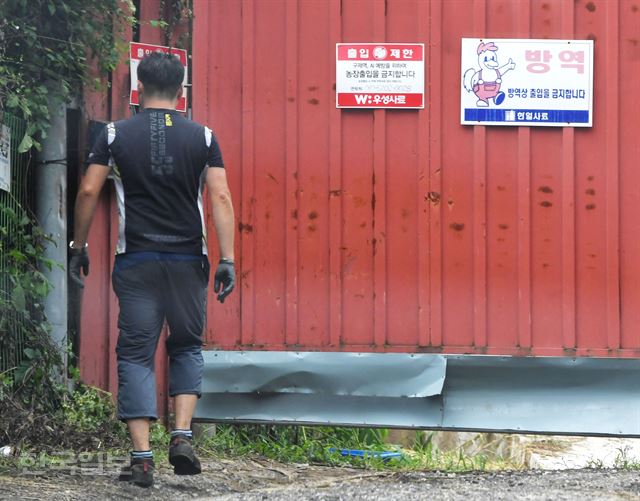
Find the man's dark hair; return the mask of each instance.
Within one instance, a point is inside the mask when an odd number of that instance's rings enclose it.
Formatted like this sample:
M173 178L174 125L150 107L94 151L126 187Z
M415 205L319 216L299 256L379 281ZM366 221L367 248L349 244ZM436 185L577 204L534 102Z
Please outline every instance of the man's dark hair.
M153 52L142 59L138 67L137 73L139 81L144 85L144 91L147 96L151 96L168 99L175 98L178 90L182 84L185 70L179 59L174 55L158 52Z

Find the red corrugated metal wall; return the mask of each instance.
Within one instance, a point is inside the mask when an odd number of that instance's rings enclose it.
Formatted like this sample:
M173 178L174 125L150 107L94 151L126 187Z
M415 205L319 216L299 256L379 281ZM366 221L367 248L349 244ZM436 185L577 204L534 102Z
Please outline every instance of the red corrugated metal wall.
M209 302L208 348L492 353L497 354L640 356L638 281L640 220L637 216L640 107L636 83L640 77L640 2L636 0L234 0L213 2L196 0L194 30L194 118L215 128L223 148L239 220L239 288L224 306ZM469 127L459 125L460 41L461 37L595 39L594 127L590 129ZM427 108L422 111L360 111L335 109L335 42L426 42Z
M238 216L238 288L222 306L209 297L207 349L443 352L527 355L640 356L640 273L639 172L640 138L640 0L194 0L193 63L193 118L214 127L221 143ZM460 43L461 37L595 39L594 128L588 129L469 127L459 125ZM335 42L421 42L426 44L427 108L420 111L360 111L335 109ZM116 229L114 204L105 194L91 232L92 273L86 283L82 328L81 369L85 381L116 391L115 348L117 336L117 304L109 283ZM104 94L87 95L87 116L98 120L128 117L128 67L123 64L113 76L110 109ZM162 32L142 22L140 41L161 44ZM160 0L141 0L143 19L156 19ZM159 375L166 372L162 350L156 362ZM161 376L160 403L165 399L165 381Z

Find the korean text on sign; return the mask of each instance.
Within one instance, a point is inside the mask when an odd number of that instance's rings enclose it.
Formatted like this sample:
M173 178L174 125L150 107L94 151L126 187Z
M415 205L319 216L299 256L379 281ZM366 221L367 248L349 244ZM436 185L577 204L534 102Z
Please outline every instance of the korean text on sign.
M461 98L461 123L468 125L526 125L549 126L574 126L591 127L593 118L592 108L593 94L593 42L589 40L474 39L462 39Z
M336 104L338 108L424 108L424 44L414 44L358 43L356 44L336 44Z

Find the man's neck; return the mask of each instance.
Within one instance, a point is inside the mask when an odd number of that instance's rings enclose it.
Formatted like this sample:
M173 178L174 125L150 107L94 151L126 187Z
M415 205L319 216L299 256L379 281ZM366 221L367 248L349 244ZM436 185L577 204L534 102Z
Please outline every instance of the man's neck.
M168 100L151 98L144 100L144 109L149 109L153 108L158 109L167 109L174 110L176 106L176 101L172 100Z

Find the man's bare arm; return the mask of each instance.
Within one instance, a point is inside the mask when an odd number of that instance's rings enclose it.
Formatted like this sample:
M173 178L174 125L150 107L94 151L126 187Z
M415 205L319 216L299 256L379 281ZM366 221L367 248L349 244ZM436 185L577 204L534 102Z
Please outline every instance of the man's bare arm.
M216 233L219 244L220 258L234 261L234 238L235 226L233 206L227 180L225 168L210 167L207 169L206 180L212 209L215 228Z
M81 183L76 200L75 207L74 238L74 248L83 248L86 243L89 230L100 194L108 176L110 169L104 165L94 164L90 164Z

